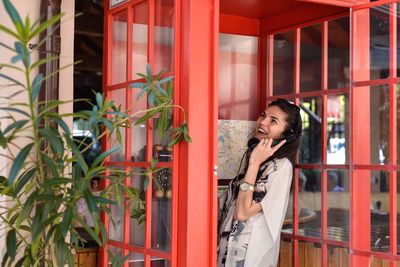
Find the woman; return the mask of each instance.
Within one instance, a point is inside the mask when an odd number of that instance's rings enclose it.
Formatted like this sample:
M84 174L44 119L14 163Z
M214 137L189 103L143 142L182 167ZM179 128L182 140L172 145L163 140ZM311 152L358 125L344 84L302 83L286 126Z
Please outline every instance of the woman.
M294 163L301 139L302 125L299 107L283 99L279 99L270 103L257 121L255 137L249 140L249 148L243 156L246 162L243 172L239 166L239 175L232 180L229 186L228 195L224 205L219 227L218 256L218 266L245 266L253 267L258 266L275 267L279 256L280 233L287 207L292 179Z

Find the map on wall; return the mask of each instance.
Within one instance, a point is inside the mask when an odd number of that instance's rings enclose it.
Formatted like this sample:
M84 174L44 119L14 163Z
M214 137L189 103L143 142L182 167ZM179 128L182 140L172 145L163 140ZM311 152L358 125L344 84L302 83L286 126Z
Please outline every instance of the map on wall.
M247 141L253 136L256 125L256 121L228 120L218 120L218 179L230 179L234 178L237 174L240 162L243 155L247 148Z

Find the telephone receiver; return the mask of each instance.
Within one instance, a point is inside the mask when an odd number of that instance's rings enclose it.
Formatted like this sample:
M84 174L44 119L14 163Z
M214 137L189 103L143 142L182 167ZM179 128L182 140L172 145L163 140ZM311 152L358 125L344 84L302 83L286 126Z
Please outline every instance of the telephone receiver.
M272 142L271 146L275 146L281 142L281 141L286 140L286 142L290 142L294 140L295 138L294 134L290 133L289 134L285 133L284 132L284 137L279 139L274 139ZM260 141L258 138L252 137L254 138L249 139L248 142L248 149L251 151L257 146Z

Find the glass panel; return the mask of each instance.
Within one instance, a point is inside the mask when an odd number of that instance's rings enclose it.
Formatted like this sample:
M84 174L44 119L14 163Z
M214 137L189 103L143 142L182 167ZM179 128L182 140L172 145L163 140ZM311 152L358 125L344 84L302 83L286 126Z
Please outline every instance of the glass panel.
M127 12L125 11L117 14L113 16L112 31L111 59L112 61L112 84L120 83L126 81L126 61L127 39Z
M322 265L322 255L321 244L319 243L307 242L299 241L298 244L298 267L321 267Z
M108 251L112 253L113 257L116 257L120 259L122 258L122 249L117 247L112 246L108 246ZM111 266L112 260L109 256L108 259L108 265Z
M148 123L144 122L139 125L135 126L132 127L131 146L131 161L142 162L146 161L146 126L147 124ZM137 120L134 120L133 123L134 124Z
M174 0L155 0L155 16L154 39L154 71L159 72L162 68L166 68L167 71L174 72L174 61L173 63L174 48Z
M124 204L122 203L120 204L110 204L109 206L111 213L109 217L109 239L121 242L123 241L124 225ZM122 190L120 190L120 194L122 194Z
M151 257L151 267L170 267L171 265L170 261L169 260L158 257L153 257L155 256Z
M322 40L322 29L321 24L317 24L312 26L301 29L301 33L300 56L300 91L303 92L318 90L321 90L321 78L322 46L321 48Z
M273 62L273 77L269 77L273 79L273 95L281 95L285 94L294 93L294 48L295 32L291 30L290 32L282 33L274 35Z
M130 181L131 187L137 189L140 201L132 201L129 206L130 210L131 208L130 215L130 229L129 227L130 235L130 244L139 246L144 247L145 222L145 191L144 186L146 177L140 174L146 170L143 168L134 168L130 177Z
M390 104L389 99L389 89L387 85L383 85L381 86L375 86L371 87L370 94L370 150L371 164L389 164L389 116L390 112L389 108Z
M299 235L315 237L320 237L321 235L320 230L321 232L321 171L317 169L301 169L299 175L306 181L305 186L305 190L299 193L298 203L299 215Z
M371 194L370 198L371 204L371 250L376 251L385 252L389 252L389 240L390 242L389 233L389 208L390 204L389 193L389 173L386 171L370 171L370 190Z
M334 246L328 245L328 267L341 267L350 266L349 255L349 249L347 248Z
M131 110L131 114L134 114L140 111L142 111L146 109L147 107L147 94L145 93L142 94L138 100L138 98L141 91L141 89L137 88L132 88L131 90L130 88L132 95L132 101L130 109ZM144 114L136 114L135 116L137 117Z
M160 171L153 173L153 185L152 208L152 243L152 248L154 248L165 251L170 251L171 235L171 220L172 198L172 170L169 168L165 168Z
M148 61L148 12L148 1L144 1L134 6L134 12L133 25L132 32L133 30L132 51L132 78L136 79L140 77L136 73L146 73L146 65Z
M258 56L258 37L227 34L219 34L219 66L218 117L219 119L242 120L256 120L258 115L257 106L255 102L258 96L257 94Z
M389 46L389 5L384 5L376 7L370 9L370 79L383 79L389 77L389 53L390 55Z
M328 170L327 173L327 201L328 209L327 213L328 221L327 237L329 239L348 242L349 240L350 203L349 184L349 174L348 170Z
M321 163L321 112L322 106L320 97L308 97L300 100L302 123L303 121L303 130L302 143L300 151L300 163Z
M348 95L346 94L344 95L332 95L327 97L327 140L328 144L327 149L327 164L344 164L348 163L349 157L349 104Z
M350 56L349 47L350 40L349 38L350 34L349 21L349 17L345 17L340 19L334 20L328 22L328 88L332 89L348 87L349 85L349 77L350 73L349 68L349 54Z
M162 138L161 139L158 133L157 128L158 119L154 119L153 122L154 122L153 141L153 156L157 158L160 162L164 162L171 161L172 159L172 152L170 148L168 148L168 144L172 141L171 133L172 129L172 127L166 132Z
M280 253L277 266L292 266L293 250L292 243L290 242L290 238L289 240L281 240L280 245Z
M114 162L121 161L125 161L125 131L126 133L125 128L121 128L121 143L118 142L116 134L113 134L111 137L110 144L110 148L117 146L121 146L121 149L110 155L110 161ZM119 89L111 91L111 99L114 100L115 105L118 107L120 106L122 111L126 111L126 90L124 89Z
M129 255L129 267L144 267L144 255L139 253L131 252Z

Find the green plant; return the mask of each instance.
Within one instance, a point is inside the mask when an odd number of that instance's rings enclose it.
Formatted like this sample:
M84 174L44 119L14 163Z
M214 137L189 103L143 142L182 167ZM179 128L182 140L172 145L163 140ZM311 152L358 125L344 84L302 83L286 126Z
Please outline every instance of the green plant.
M1 119L11 122L0 130L0 146L9 153L1 158L10 162L8 176L0 176L0 195L7 195L7 200L3 207L6 211L0 214L0 220L7 226L6 243L6 253L2 259L2 266L54 266L73 265L73 256L71 251L83 241L75 229L76 222L82 225L95 241L100 245L105 245L108 241L106 229L100 219L100 212L110 213L109 205L123 203L125 196L129 201L132 215L140 222L143 218L143 202L140 198L138 189L125 186L124 179L129 175L121 170L103 165L106 158L121 148L116 146L96 156L89 165L83 156L98 140L115 135L120 142L122 128L131 126L132 117L128 116L124 110L104 98L102 94L96 93L96 101L91 110L68 114L60 114L56 111L59 106L79 100L64 101L56 100L42 102L37 99L44 80L60 71L45 74L37 72L38 67L57 57L34 61L32 55L38 52L28 50L28 43L51 25L59 22L62 15L58 15L42 23L38 21L31 24L29 17L23 21L15 8L9 0L2 0L5 8L14 25L14 30L0 24L0 30L14 39L14 48L0 41L0 46L14 53L10 63L0 63L0 70L8 69L21 73L26 78L22 81L0 72L0 78L8 82L0 86L0 90L15 89L8 97L4 97L0 104L0 110L8 114ZM162 137L172 126L171 122L172 109L180 107L172 104L172 92L173 86L171 77L160 78L162 73L153 76L148 66L146 75L142 75L146 82L138 84L147 95L151 106L137 122L139 123L159 115L158 131ZM65 120L72 117L84 120L91 135L79 140L74 138ZM82 198L86 201L95 225L92 229L79 215L76 207L77 201ZM90 182L95 177L110 180L110 186L102 190L100 195L93 195L90 189ZM175 137L171 147L183 139L190 141L185 119L183 124L174 129ZM13 98L19 94L26 94L28 101L23 103L12 103ZM158 170L154 159L149 169L140 174L152 177L151 173ZM110 255L113 265L120 265L127 258L119 259ZM39 40L39 48L45 40ZM167 91L161 86L168 85ZM13 154L14 149L19 152Z

